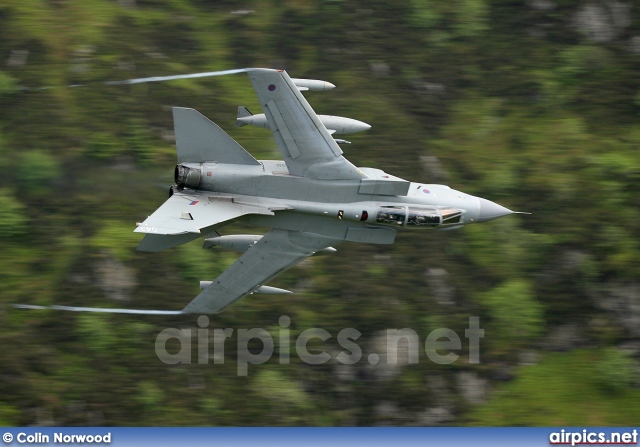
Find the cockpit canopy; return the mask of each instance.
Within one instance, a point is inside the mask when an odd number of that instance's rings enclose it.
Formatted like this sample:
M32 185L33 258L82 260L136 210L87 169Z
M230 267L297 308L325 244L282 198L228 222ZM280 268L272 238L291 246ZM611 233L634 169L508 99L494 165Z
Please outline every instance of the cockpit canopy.
M379 223L405 226L408 228L431 228L451 224L460 224L462 218L463 210L450 208L437 208L405 206L383 206L379 208L376 220Z

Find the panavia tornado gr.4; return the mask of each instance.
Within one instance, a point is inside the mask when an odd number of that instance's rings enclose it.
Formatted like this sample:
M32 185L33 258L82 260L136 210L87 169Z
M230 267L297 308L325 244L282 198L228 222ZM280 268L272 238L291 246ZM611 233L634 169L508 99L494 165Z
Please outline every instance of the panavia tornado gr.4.
M258 161L219 127L194 109L173 108L178 163L175 169L175 182L168 200L136 227L135 232L144 234L138 251L156 252L183 244L204 236L204 248L223 247L244 252L235 263L213 281L201 281L201 293L181 310L171 311L84 308L52 306L64 310L160 314L179 314L183 313L216 314L244 296L255 293L277 294L291 292L266 285L273 278L308 257L318 253L335 252L334 246L344 241L392 245L399 230L424 229L446 230L492 220L515 212L488 200L460 192L443 185L410 182L373 168L358 168L346 159L338 144L348 142L334 139L333 135L367 130L370 126L360 121L342 117L317 115L300 92L306 90L327 90L335 86L325 81L290 78L285 71L258 68L220 72L224 74L247 72L265 114L253 115L244 107L239 108L236 125L255 125L271 129L282 155L283 161ZM272 229L264 235L219 235L216 231L234 221ZM146 78L141 81L164 80L160 78Z

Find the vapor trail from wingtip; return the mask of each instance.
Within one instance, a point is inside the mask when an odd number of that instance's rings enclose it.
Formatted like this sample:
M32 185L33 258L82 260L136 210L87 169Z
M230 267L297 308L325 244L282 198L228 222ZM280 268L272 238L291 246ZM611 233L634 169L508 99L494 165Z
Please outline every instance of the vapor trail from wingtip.
M107 85L120 85L135 84L149 82L157 82L174 80L218 76L241 73L249 71L251 69L244 68L242 69L235 69L219 71L197 73L181 75L159 76L142 78L138 78L119 81L113 81L103 82Z
M56 305L48 306L21 304L14 304L12 307L22 309L49 310L57 310L79 312L89 312L108 313L131 314L165 315L180 315L185 313L181 311L157 310L142 310L134 309L102 308L79 307L63 306Z
M250 68L243 68L241 69L234 69L218 71L196 73L179 75L159 76L140 78L136 78L117 81L109 81L85 84L71 84L66 87L70 88L85 87L98 84L109 85L127 85L151 82L158 82L185 79L189 79L227 75L247 72L251 70ZM30 88L24 87L18 87L17 90L28 91L47 90L55 87L49 86L45 86L43 87Z

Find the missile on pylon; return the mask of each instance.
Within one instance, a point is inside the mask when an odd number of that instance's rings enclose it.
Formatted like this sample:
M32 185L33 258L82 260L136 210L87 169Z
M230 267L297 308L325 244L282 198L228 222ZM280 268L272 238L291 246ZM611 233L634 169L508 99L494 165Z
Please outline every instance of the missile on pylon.
M205 239L203 246L204 249L208 249L217 246L229 249L236 251L245 252L253 245L259 241L264 236L260 235L242 234L244 235L237 235L219 236Z
M301 91L321 91L333 89L337 86L332 83L320 80L309 79L291 78L293 82L298 88Z
M346 134L364 131L370 129L370 125L361 121L345 117L325 115L317 115L320 120L331 134ZM236 127L241 127L247 125L251 125L264 128L269 128L268 122L265 114L252 114L245 106L239 106L236 123Z
M243 252L247 251L252 246L262 239L263 235L242 234L244 235L232 235L211 237L204 240L203 249L207 249L218 246L236 251ZM316 252L316 254L327 254L336 252L337 250L332 247L327 247Z
M264 294L268 295L285 294L292 294L293 292L288 290L274 287L270 286L263 286L258 287L253 293ZM213 283L213 281L200 281L200 289L203 290L205 289Z

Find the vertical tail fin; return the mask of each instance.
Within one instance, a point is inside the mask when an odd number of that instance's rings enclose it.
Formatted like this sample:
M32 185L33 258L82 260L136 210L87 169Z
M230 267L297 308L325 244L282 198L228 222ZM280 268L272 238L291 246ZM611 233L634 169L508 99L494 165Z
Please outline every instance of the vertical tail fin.
M177 107L173 109L174 126L178 159L178 163L200 163L206 161L214 161L231 164L258 165L258 161L217 125L194 109Z

